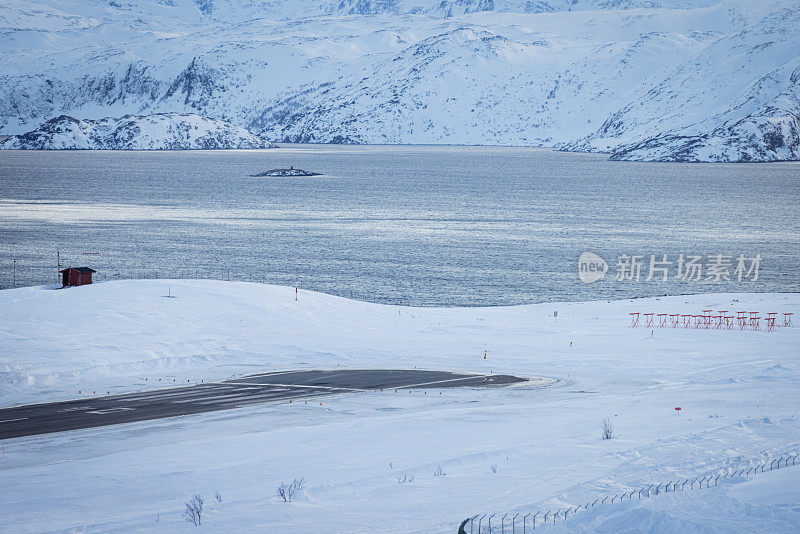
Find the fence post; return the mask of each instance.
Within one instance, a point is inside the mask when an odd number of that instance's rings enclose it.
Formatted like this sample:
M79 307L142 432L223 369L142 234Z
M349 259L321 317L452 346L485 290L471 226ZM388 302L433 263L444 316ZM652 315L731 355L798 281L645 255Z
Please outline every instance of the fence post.
M482 522L482 521L486 516L486 514L485 514L479 518L478 529L478 533L476 534L481 534Z
M720 477L720 475L716 475L715 480L714 478L715 482L715 487L718 486L718 480Z
M495 515L494 513L488 516L488 533L491 534L492 532L491 520Z
M504 521L508 514L507 513L503 515L501 519L501 534L504 534Z
M521 514L518 513L512 517L512 534L516 534L515 531L515 522L516 518Z
M533 516L532 521L533 528L535 531L536 523L536 518L540 512L538 510Z

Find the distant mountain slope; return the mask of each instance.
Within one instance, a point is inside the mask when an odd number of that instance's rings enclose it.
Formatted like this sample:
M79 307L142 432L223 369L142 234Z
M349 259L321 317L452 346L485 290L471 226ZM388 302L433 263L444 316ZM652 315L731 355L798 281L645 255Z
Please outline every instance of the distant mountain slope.
M544 13L576 11L654 8L682 9L704 7L716 4L719 0L515 0L289 0L285 1L235 0L193 0L198 10L206 16L220 20L228 20L260 17L265 18L290 19L324 15L355 15L410 14L447 18L466 14L487 12Z
M618 159L687 159L707 161L793 159L797 96L791 78L800 61L800 4L795 0L681 0L677 2L638 0L117 0L0 0L0 35L4 43L4 62L0 70L0 133L27 132L60 115L95 120L110 116L188 113L237 124L267 139L294 142L495 144L553 146L564 149L608 152Z
M35 130L0 141L0 149L25 149L46 150L69 149L104 150L168 150L191 149L244 149L267 148L269 144L241 127L189 114L177 114L173 113L144 116L125 116L121 118L107 118L99 120L80 120L66 116L61 116L48 121Z
M677 67L640 97L615 113L595 132L578 142L567 145L570 149L597 150L615 152L614 159L652 159L703 161L756 161L782 159L797 159L797 127L800 108L800 89L798 85L800 62L800 8L777 10L735 33L718 39L699 51L697 55Z
M617 148L612 155L611 160L666 161L708 162L747 162L800 160L800 66L790 75L790 87L764 106L742 118L728 121L709 132L695 135L682 135L670 132L627 146Z

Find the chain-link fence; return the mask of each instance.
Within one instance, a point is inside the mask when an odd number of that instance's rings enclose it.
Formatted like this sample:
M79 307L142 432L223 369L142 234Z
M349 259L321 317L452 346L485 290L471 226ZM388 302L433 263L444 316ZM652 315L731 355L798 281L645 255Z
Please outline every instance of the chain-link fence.
M690 491L717 486L721 480L747 476L796 465L799 455L794 453L742 469L725 468L702 476L651 484L615 495L609 495L562 509L524 513L486 514L478 514L462 521L458 530L458 534L505 534L506 532L527 534L527 532L561 521L565 521L582 511L598 506L617 503L627 500L649 498L664 493Z

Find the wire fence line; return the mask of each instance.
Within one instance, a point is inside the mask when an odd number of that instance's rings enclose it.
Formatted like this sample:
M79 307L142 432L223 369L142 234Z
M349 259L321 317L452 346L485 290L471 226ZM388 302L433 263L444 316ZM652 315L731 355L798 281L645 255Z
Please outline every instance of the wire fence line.
M115 280L144 280L148 279L201 280L234 281L293 287L298 285L302 291L304 287L304 278L293 274L234 267L182 267L175 269L168 268L116 269L97 267L88 262L89 267L96 268L98 272L93 275L94 283ZM20 287L61 285L59 269L56 265L42 265L25 263L18 260L10 263L0 263L0 290ZM403 292L401 287L395 294L385 293L376 295L365 290L353 290L348 288L346 284L317 281L312 285L305 283L305 288L350 299L405 306L417 306L425 304ZM62 263L61 269L70 266Z
M610 495L564 509L530 512L523 515L522 512L502 514L477 514L462 521L457 534L515 534L520 533L525 534L539 528L562 521L566 521L578 513L599 505L619 503L625 500L648 498L664 493L689 491L718 486L719 480L738 478L796 465L799 454L790 454L755 466L738 470L729 468L715 471L710 474L698 477L652 484L614 495Z
M298 279L289 274L260 272L233 267L196 267L192 268L182 267L175 269L167 268L115 269L96 267L98 271L94 276L94 281L100 281L130 279L201 279L243 281L274 284L280 282L285 286L289 280ZM44 265L30 264L17 260L12 262L0 264L0 289L30 286L60 284L60 269L80 264ZM94 267L89 261L80 265Z

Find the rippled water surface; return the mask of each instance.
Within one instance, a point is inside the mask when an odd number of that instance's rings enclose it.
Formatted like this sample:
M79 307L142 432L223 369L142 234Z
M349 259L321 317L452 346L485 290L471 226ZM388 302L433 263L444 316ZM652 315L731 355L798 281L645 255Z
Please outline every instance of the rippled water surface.
M64 265L92 265L98 280L147 277L174 278L193 277L226 278L292 285L365 300L426 305L490 305L716 291L800 291L800 165L793 163L734 165L607 162L602 155L573 154L521 148L299 146L261 151L165 152L0 152L0 287L56 282L57 250ZM645 281L652 253L676 261L679 255L728 255L762 256L758 281L690 282L675 278L675 266L668 281ZM604 280L586 285L577 278L577 258L588 249L608 260L610 270ZM622 254L644 256L640 281L614 281L617 259ZM289 165L325 174L306 178L256 178L250 174Z

